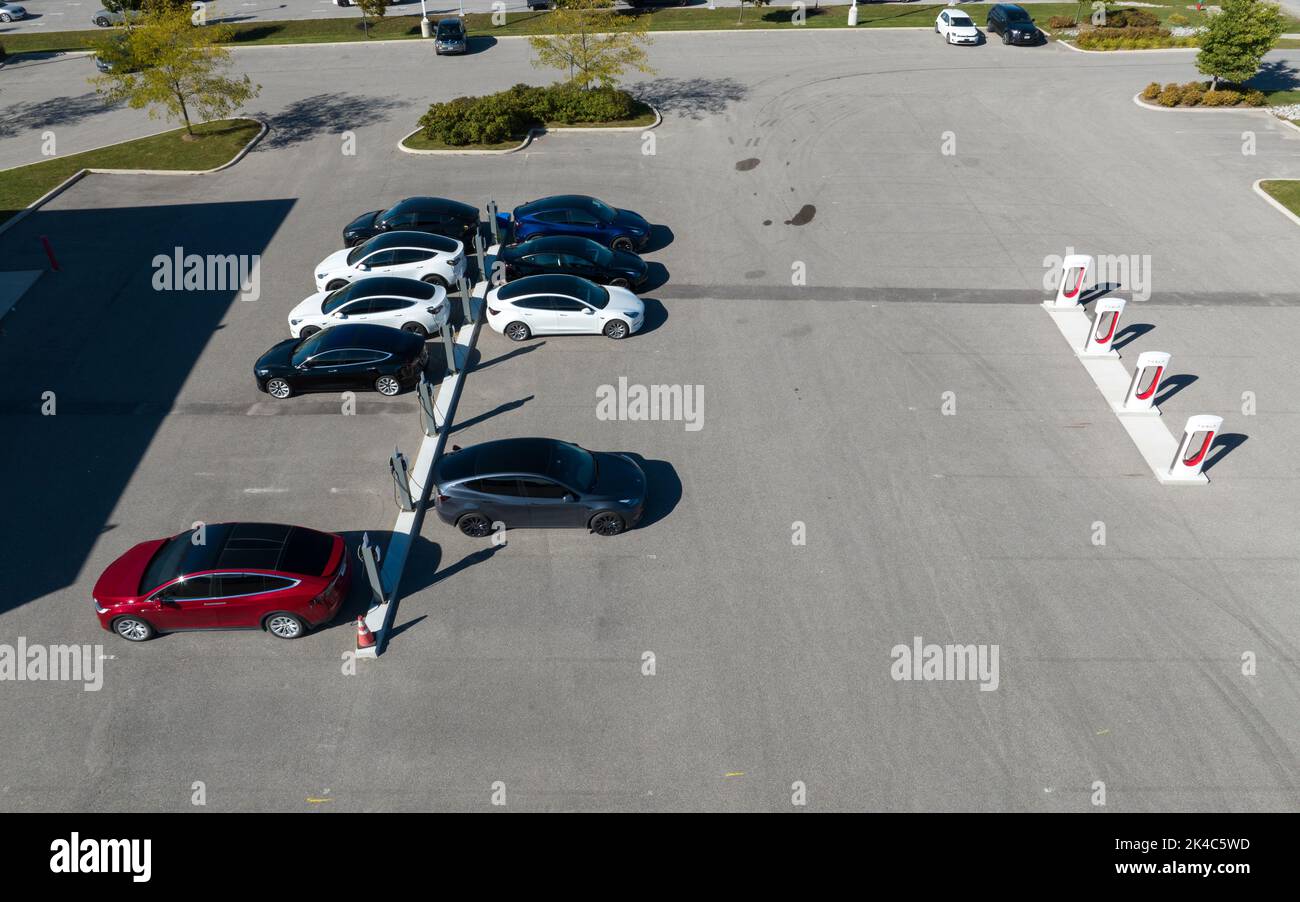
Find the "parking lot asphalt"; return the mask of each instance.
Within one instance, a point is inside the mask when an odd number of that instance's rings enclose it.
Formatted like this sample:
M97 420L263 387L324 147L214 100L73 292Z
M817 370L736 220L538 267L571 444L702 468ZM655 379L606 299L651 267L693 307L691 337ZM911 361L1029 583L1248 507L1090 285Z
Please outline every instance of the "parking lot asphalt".
M726 55L700 52L702 35L658 39L644 90L666 111L649 156L640 134L548 134L522 154L493 158L405 156L394 148L426 102L523 79L525 44L503 41L430 91L388 90L364 47L331 58L349 93L322 97L318 61L307 49L241 51L237 60L268 87L256 104L274 128L235 169L209 177L91 176L1 238L13 268L38 267L42 233L59 249L64 272L44 275L3 324L4 472L24 475L7 483L0 638L105 645L105 687L5 682L2 809L189 809L195 780L216 810L485 809L499 780L513 809L787 809L797 780L816 809L1086 810L1101 779L1112 810L1291 810L1297 802L1297 630L1289 608L1296 579L1297 467L1287 453L1300 439L1288 338L1297 329L1295 227L1249 192L1255 177L1300 174L1298 135L1255 116L1150 114L1128 99L1145 81L1190 78L1190 57L1168 54L1105 63L1057 48L947 48L923 35L729 35ZM485 329L452 442L539 433L642 456L653 490L645 524L614 540L572 532L512 531L504 548L466 538L429 516L410 563L388 653L344 674L353 633L345 621L290 644L250 633L180 635L131 646L97 629L88 594L101 568L132 543L220 519L273 519L382 539L394 516L384 460L395 443L413 452L420 433L413 399L361 396L351 418L326 396L274 403L252 387L251 359L284 334L284 313L310 291L310 271L352 215L416 192L512 203L577 190L641 211L656 224L648 330L623 342L557 336L515 345ZM1214 452L1208 489L1160 487L1043 310L1045 259L1070 245L1083 253L1151 255L1152 300L1130 304L1125 358L1148 348L1174 352L1165 416L1174 430L1189 413L1222 413L1232 440ZM149 259L173 248L261 255L261 299L151 291ZM891 648L914 638L1001 647L1000 687L891 680ZM595 392L623 377L631 384L701 386L703 425L599 420ZM133 114L114 110L62 126L75 141L148 127ZM395 46L383 58L398 72L445 71L426 48ZM72 97L71 59L49 62L47 91ZM0 146L15 164L37 116ZM37 414L42 391L56 391L58 415ZM1258 130L1257 156L1240 154L1245 129ZM356 132L356 156L341 153L341 130Z

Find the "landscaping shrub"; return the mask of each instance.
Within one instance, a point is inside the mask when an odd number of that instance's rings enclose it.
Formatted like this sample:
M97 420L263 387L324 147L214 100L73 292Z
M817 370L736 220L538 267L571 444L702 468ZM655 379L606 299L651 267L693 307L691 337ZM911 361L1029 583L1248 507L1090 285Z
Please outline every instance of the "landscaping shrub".
M1266 97L1264 93L1258 90L1254 90L1247 93L1242 100L1242 104L1247 106L1258 107L1266 105Z
M1142 98L1149 101L1155 100L1162 90L1162 86L1156 82L1151 82L1143 90L1141 94Z
M1190 19L1186 16L1180 13L1172 13L1167 19L1167 24L1175 26L1185 26L1190 24Z
M1209 90L1204 93L1202 103L1206 106L1212 107L1229 106L1235 106L1241 101L1242 95L1240 92L1228 89L1223 89L1219 90Z
M1180 104L1184 106L1196 106L1200 104L1203 98L1205 92L1205 88L1200 82L1190 82L1180 87Z
M1157 98L1157 102L1161 105L1167 107L1175 107L1181 102L1182 96L1181 90L1175 86L1168 86L1160 92Z
M1073 17L1067 16L1052 16L1047 19L1047 24L1050 29L1067 29L1074 28L1078 25L1076 21Z
M426 138L452 146L476 144L496 144L525 136L529 130L551 122L566 124L581 122L601 123L633 118L642 107L627 92L611 87L584 89L570 85L541 87L518 84L504 91L480 97L460 97L447 102L432 104L418 122Z
M1081 32L1074 41L1081 49L1096 50L1148 49L1185 47L1196 46L1198 38L1194 36L1174 37L1168 29L1156 27L1133 27L1119 28L1105 27L1091 29Z
M1160 21L1158 17L1149 11L1133 8L1129 8L1110 11L1106 12L1105 27L1112 28L1147 28L1160 26Z

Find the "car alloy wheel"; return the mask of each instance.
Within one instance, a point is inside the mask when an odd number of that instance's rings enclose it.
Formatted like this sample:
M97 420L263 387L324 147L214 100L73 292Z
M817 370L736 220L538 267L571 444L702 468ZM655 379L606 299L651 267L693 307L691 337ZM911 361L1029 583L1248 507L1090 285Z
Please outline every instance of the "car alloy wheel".
M1009 33L1004 31L1002 34L1002 42L1005 46L1010 44L1010 38Z
M504 332L509 339L516 342L524 341L530 337L530 331L528 326L521 322L515 321L506 326Z
M427 338L428 334L426 327L419 323L415 322L408 322L402 326L402 330L409 333L420 336L422 338Z
M606 511L597 514L591 521L590 527L592 532L602 536L615 536L625 531L625 523L621 516L613 512Z
M0 14L0 22L8 23L12 21L10 15L6 13L2 13L4 14Z
M305 630L302 620L294 615L282 613L270 615L266 622L266 630L280 639L293 639L302 635Z
M467 536L474 538L483 538L492 533L492 525L488 518L478 513L470 513L461 517L457 524L461 532Z
M617 340L623 339L629 334L628 325L622 320L615 319L607 323L602 332L609 338Z
M276 378L269 380L266 387L268 394L277 399L285 399L291 396L292 392L291 386L285 380Z
M375 390L382 395L389 397L397 395L400 391L400 384L395 377L385 375L376 379L375 384Z
M617 277L610 280L609 285L622 288L630 288L630 283L628 279L621 277Z
M321 331L319 327L311 326L307 326L300 330L299 337L303 339L307 338Z
M634 250L634 246L630 238L624 236L620 236L611 242L611 249L615 251L626 252L630 252Z
M429 275L422 278L423 282L447 289L448 288L448 284L446 280L440 276L436 275Z
M115 621L113 625L115 632L120 636L128 641L137 642L145 641L153 637L154 631L150 624L137 618L125 617Z
M104 17L101 17L95 20L95 24L99 27L109 27L110 23L108 19Z

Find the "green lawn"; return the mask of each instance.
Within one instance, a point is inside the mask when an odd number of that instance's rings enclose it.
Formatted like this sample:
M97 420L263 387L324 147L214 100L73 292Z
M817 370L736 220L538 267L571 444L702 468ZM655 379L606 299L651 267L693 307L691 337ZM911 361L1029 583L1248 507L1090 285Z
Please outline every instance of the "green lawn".
M411 149L426 150L466 151L477 150L506 150L518 146L527 135L521 135L496 144L448 145L438 140L430 139L421 132L417 132L402 142ZM568 128L630 128L651 126L655 121L656 115L653 109L641 104L645 108L645 112L638 116L630 119L605 122L575 123L547 123L546 129L559 131Z
M646 18L651 31L761 29L798 27L811 28L846 28L847 6L808 8L804 26L790 25L791 9L775 6L767 8L745 8L738 24L738 8L733 6L710 10L703 8L657 8L634 14ZM317 43L367 40L358 18L246 22L233 24L231 45ZM904 27L932 27L937 14L946 4L874 3L859 6L859 28ZM96 41L104 39L106 29L79 31L5 34L1 40L9 53L40 52L91 49ZM545 33L549 14L542 12L510 13L504 26L492 26L490 13L470 14L465 17L471 37L487 35L507 36ZM395 40L419 38L419 15L397 15L380 21L371 27L369 40ZM1051 16L1089 17L1089 6L1077 3L1034 3L1030 11L1043 26ZM1143 7L1164 20L1176 12L1184 14L1192 24L1200 24L1206 14L1178 5ZM978 24L984 21L989 4L962 4ZM1287 31L1300 33L1300 20L1288 19Z
M79 170L85 168L120 169L201 170L214 168L228 162L260 131L260 123L245 119L233 119L197 125L193 128L199 137L195 142L182 140L183 128L107 147L3 171L0 175L0 222L7 221L14 213L35 201Z
M1268 194L1296 215L1300 215L1300 180L1269 180L1261 183L1261 188Z

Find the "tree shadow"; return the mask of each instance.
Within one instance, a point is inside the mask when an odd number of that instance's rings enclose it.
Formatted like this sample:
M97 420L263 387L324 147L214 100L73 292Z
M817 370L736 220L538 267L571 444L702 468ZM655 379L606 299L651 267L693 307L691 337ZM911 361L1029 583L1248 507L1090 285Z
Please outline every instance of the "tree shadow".
M729 77L717 78L678 78L662 77L633 85L631 90L640 100L653 104L663 113L673 113L697 120L709 115L716 115L724 112L731 105L745 99L749 93L749 87L742 82Z
M121 104L106 104L94 91L83 95L58 97L47 100L15 103L0 110L0 138L13 137L21 131L32 131L76 124L84 120L117 108Z
M793 20L796 10L793 8L782 10L774 10L766 13L762 16L762 20L766 22L790 24ZM818 7L803 9L803 15L808 19L825 14L828 10Z
M406 102L394 99L343 93L320 94L293 102L274 115L263 113L254 114L268 123L270 131L260 144L262 148L279 149L296 145L322 134L353 130L385 119L388 112L410 105Z
M1134 323L1124 327L1115 335L1111 346L1113 350L1119 351L1135 340L1154 330L1154 325L1143 323Z
M1202 467L1202 472L1207 472L1230 453L1247 441L1248 435L1237 433L1224 433L1217 436L1212 444L1211 449Z
M1159 392L1152 402L1157 406L1166 403L1186 387L1197 381L1198 377L1190 374L1177 374L1169 377L1162 381Z
M1245 82L1244 87L1254 90L1270 91L1279 90L1288 90L1300 88L1300 71L1289 60L1278 58L1271 58L1264 62L1257 73Z

